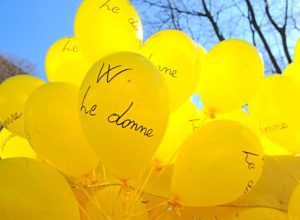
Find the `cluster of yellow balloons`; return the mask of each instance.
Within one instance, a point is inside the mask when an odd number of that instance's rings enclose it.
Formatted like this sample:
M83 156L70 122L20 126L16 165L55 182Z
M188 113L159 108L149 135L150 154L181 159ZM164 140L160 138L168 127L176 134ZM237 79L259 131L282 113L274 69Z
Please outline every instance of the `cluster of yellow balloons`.
M56 220L141 219L206 219L288 219L300 219L300 214L297 208L300 202L300 188L296 187L291 197L289 206L284 210L279 211L274 207L233 207L234 202L247 197L256 186L264 172L264 156L282 154L291 155L300 154L300 106L294 97L300 96L299 71L298 57L286 70L283 75L275 74L264 78L264 66L260 53L252 44L240 39L231 39L220 42L207 52L183 32L176 30L159 31L144 42L141 19L129 0L103 0L99 1L85 0L81 4L77 12L74 24L74 36L60 39L49 48L45 61L45 68L49 83L28 75L11 77L0 85L0 122L5 127L0 134L0 219ZM193 94L199 94L204 108L198 109L190 99ZM247 104L249 113L242 109Z

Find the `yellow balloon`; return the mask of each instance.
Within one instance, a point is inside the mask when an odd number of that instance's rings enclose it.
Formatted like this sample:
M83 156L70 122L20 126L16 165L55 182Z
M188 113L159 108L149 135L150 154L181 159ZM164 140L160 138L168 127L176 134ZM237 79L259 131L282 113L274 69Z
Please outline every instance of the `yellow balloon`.
M154 64L165 79L169 89L171 110L173 111L186 101L194 92L198 83L200 73L201 55L197 46L189 36L182 32L177 30L165 30L155 34L146 41L142 49L142 54L150 60Z
M300 82L300 61L298 62L294 62L288 65L285 70L284 70L282 74L287 76L291 77L299 82Z
M40 79L32 76L26 75L20 75L14 76L9 78L3 82L0 86L0 117L1 123L5 127L11 132L20 136L25 137L24 128L24 115L23 117L25 103L33 91L45 82Z
M80 216L75 197L66 180L57 172L48 166L35 160L24 158L11 158L0 161L0 211L1 219L10 220L15 220L19 219L26 220L80 220Z
M160 219L165 220L219 220L217 219L226 220L252 220L256 219L273 220L288 220L288 216L285 212L274 209L262 207L253 207L245 208L233 207L229 207L223 206L225 207L218 207L196 208L185 208L178 214L174 211L165 212Z
M35 153L26 139L15 135L8 131L7 129L3 128L0 133L0 145L1 143L0 152L0 159L5 159L15 157L24 157L29 158L36 159L36 153Z
M219 43L209 51L205 57L200 77L199 85L200 95L206 111L210 114L224 113L240 107L247 103L259 86L264 76L264 69L263 62L257 49L252 45L246 41L234 39L226 40Z
M79 42L75 38L69 37L65 37L55 42L49 49L46 57L45 64L46 74L49 81L56 81L69 82L80 86L86 73L87 73L89 67L83 55L79 46Z
M251 130L243 125L237 122L226 120L216 120L203 125L194 132L184 143L176 161L171 185L173 196L171 196L186 206L211 206L224 204L233 201L252 189L259 179L262 172L263 162L263 154L259 140Z
M202 120L201 115L194 104L188 99L186 102L173 112L170 115L169 121L165 135L161 142L152 159L156 164L158 166L163 166L168 164L173 163L179 148L186 138L198 127Z
M290 199L288 207L288 212L289 220L299 220L300 218L300 211L299 207L300 201L300 184L298 184L295 188L290 198Z
M76 37L80 42L81 47L85 55L90 59L91 63L95 62L99 59L111 53L121 51L136 51L140 48L143 37L142 23L138 14L130 2L126 0L102 0L98 1L83 1L78 10L76 15L74 27Z
M300 96L300 85L298 82L287 76L275 74L268 77L264 80L260 88L249 103L249 107L250 115L255 122L261 133L272 141L282 146L295 153L300 153L300 119L299 115L300 109L300 103L296 102L294 97Z
M78 178L91 172L96 168L98 161L95 154L93 153L84 136L80 123L77 108L78 96L79 88L69 83L56 82L52 82L39 87L30 97L27 102L24 113L25 121L25 129L28 141L36 152L38 156L56 168L72 177Z
M125 219L136 220L150 220L147 210L145 205L140 198L136 200L136 194L131 194L124 189L120 186L108 186L101 189L96 190L93 195L91 199L87 202L84 208L86 213L83 218L83 220L97 220L106 219L121 220Z
M88 141L100 160L106 165L122 180L128 180L138 175L143 168L145 168L162 139L167 126L169 113L169 103L167 90L164 82L159 73L152 64L140 55L128 52L121 52L106 57L95 64L87 75L80 89L80 114L82 125Z

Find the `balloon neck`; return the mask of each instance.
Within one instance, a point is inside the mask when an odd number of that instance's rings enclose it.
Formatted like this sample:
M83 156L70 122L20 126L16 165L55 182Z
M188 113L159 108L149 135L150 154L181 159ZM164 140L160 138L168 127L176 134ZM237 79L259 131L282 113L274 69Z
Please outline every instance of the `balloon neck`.
M182 211L184 207L184 206L177 196L173 195L168 201L168 203L171 209L172 210L176 212L176 214L180 216Z
M157 159L153 159L152 161L152 165L155 171L158 172L162 171L165 166L161 161L162 160Z
M205 114L207 118L214 119L216 118L215 111L211 109L204 109L204 114Z
M98 180L94 171L91 172L86 174L81 178L77 181L77 184L79 184L83 186L94 186L97 182Z

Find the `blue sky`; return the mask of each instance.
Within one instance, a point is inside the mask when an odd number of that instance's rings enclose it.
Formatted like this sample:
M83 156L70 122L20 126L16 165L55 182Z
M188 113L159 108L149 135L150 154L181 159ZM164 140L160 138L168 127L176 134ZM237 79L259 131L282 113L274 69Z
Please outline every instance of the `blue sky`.
M36 66L38 76L45 79L44 66L44 61L48 48L57 40L63 37L73 35L73 23L76 12L82 0L0 0L0 52L8 55L14 57L26 58L33 64Z

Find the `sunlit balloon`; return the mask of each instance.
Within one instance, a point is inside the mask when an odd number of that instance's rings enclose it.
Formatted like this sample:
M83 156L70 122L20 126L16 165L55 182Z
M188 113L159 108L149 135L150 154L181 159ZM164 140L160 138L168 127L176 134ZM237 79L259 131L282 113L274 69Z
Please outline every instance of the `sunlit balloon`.
M3 128L0 133L0 158L3 159L15 157L24 157L29 158L36 159L36 153L35 153L26 139L13 134L7 130L8 129Z
M1 123L5 127L11 132L20 136L25 137L24 128L24 107L26 102L28 98L35 89L44 84L44 81L36 77L27 75L20 75L14 76L9 78L3 82L0 86L0 117Z
M173 199L187 206L211 206L225 204L234 200L251 190L259 179L262 172L263 164L263 154L259 140L255 134L247 127L237 122L226 120L216 120L203 125L196 130L184 143L175 163L174 173L171 184Z
M141 21L139 16L132 4L126 0L118 0L116 1L104 0L98 1L83 1L78 10L76 15L74 27L75 31L75 36L80 42L83 53L89 58L92 64L102 57L114 52L123 51L136 51L140 48L143 38L143 31Z
M284 75L275 74L268 77L264 80L260 88L249 103L249 107L250 115L254 120L261 133L272 141L282 146L295 153L300 153L300 119L299 114L300 110L300 106L299 102L295 101L295 97L300 96L300 85L296 80Z
M80 220L80 216L75 197L66 180L57 172L50 167L42 163L35 160L23 158L11 158L0 161L0 207L1 219L10 220L15 220L19 219L26 220Z
M79 86L81 85L83 79L87 72L89 67L82 53L80 48L79 43L75 38L71 37L65 37L55 42L49 49L46 56L45 63L46 74L49 81L56 81L69 82L75 84Z
M82 85L80 91L79 104L80 116L84 131L91 146L101 161L109 167L121 180L127 180L138 175L143 168L145 168L162 139L166 129L168 121L169 109L169 102L167 90L164 82L159 73L152 64L140 55L128 52L122 52L108 56L96 63L89 72Z
M264 76L264 65L259 53L255 47L246 41L234 39L226 40L219 43L210 50L205 57L201 71L199 83L199 87L201 98L205 108L209 115L227 112L234 109L242 107L243 105L247 103L259 86Z
M171 111L173 111L186 101L193 93L198 83L200 73L201 57L204 52L194 43L192 39L183 32L176 30L165 30L157 33L150 37L144 44L142 50L142 54L150 60L154 64L166 81L169 89L170 97Z
M282 74L287 76L291 77L296 80L300 83L300 61L298 62L294 62L289 64L284 70Z
M92 151L85 138L80 124L78 110L77 112L78 95L79 89L74 85L68 83L56 82L51 82L39 87L29 98L25 107L24 115L26 136L29 142L40 158L46 161L53 166L71 177L78 178L88 174L96 168L98 161L95 154Z

